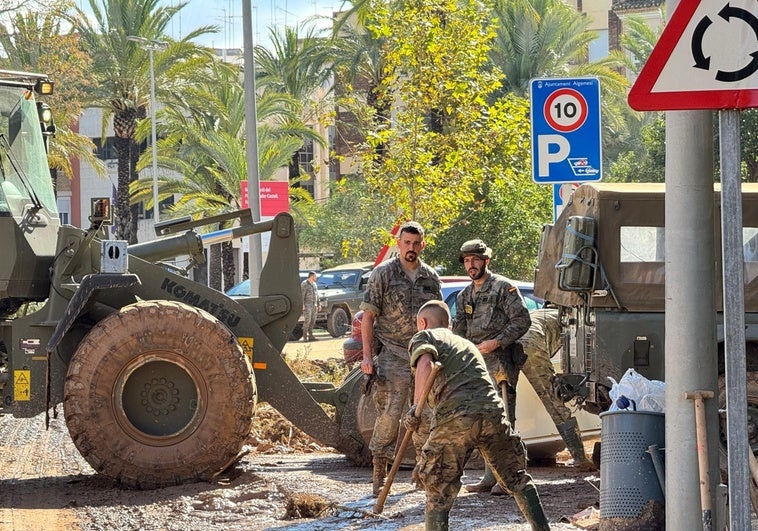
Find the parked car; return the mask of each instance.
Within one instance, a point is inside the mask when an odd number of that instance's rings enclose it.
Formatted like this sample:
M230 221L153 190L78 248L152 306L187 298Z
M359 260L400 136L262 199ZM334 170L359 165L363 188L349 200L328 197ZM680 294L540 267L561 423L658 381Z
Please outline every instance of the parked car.
M226 291L226 294L232 297L249 297L251 292L250 287L250 280L246 279L233 287ZM295 341L299 340L302 336L302 327L303 319L301 315L297 324L291 333L290 340ZM300 282L307 279L310 270L303 270L299 271ZM319 271L315 270L318 275Z
M529 458L533 460L550 459L565 448L565 444L539 398L530 383L524 376L518 379L516 416L518 430L527 447ZM358 312L352 322L352 333L343 344L343 356L349 367L362 359L362 344L360 324L363 312ZM454 316L457 294L472 281L466 277L441 277L442 296ZM584 440L599 437L601 425L599 416L580 410L575 414ZM532 283L514 281L522 295L530 311L540 308L544 305L544 300L534 296ZM552 358L555 370L560 373L560 352ZM368 416L372 410L367 407L364 413Z
M230 296L249 297L251 292L250 287L250 280L246 279L233 287L226 291L226 294ZM299 272L300 282L306 280L310 271L308 270L301 270ZM316 271L317 275L319 272L317 269Z
M323 270L320 274L318 279L319 297L321 305L321 309L317 315L316 326L327 329L332 337L341 337L351 330L351 321L359 309L370 274L374 266L373 262L356 262L342 265Z

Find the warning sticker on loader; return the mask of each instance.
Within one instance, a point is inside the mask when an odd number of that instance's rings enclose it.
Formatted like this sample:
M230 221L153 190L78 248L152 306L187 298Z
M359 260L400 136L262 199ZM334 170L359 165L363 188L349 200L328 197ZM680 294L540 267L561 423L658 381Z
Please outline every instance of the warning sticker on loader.
M30 401L30 370L16 370L14 373L14 401Z
M254 369L260 370L264 370L267 368L267 364L264 362L253 362L254 338L250 337L238 337L238 342L242 348L243 351L250 361Z

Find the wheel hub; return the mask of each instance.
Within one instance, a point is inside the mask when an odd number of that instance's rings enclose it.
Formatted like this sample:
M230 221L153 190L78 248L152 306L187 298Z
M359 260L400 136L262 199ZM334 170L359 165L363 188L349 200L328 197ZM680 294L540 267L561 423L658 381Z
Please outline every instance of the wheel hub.
M115 399L120 421L124 428L136 438L147 440L153 443L162 438L171 438L173 445L177 436L190 432L197 419L198 411L199 391L191 369L173 360L151 358L139 360L128 367L118 381L118 388Z

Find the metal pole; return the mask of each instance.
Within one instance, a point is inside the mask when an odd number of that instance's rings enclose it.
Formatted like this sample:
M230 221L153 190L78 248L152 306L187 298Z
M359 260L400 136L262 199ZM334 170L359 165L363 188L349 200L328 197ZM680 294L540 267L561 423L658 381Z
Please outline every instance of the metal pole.
M255 64L253 52L252 25L252 13L251 0L242 0L243 26L244 83L245 89L246 143L247 178L248 182L248 198L254 221L260 221L261 216L260 203L258 155L256 98L255 73ZM250 237L250 258L249 263L251 295L255 296L259 294L259 286L262 267L262 249L260 233Z
M749 468L744 464L748 462L748 452L752 451L748 446L746 379L746 351L745 338L742 217L742 206L740 164L740 110L723 110L719 112L721 184L721 221L723 276L723 301L727 418L727 441L729 488L729 519L730 529L750 529Z
M715 265L712 124L711 112L703 111L668 111L666 115L665 209L665 366L666 396L665 430L666 496L666 530L671 531L687 531L702 529L696 427L692 404L684 398L684 393L696 389L714 390L717 374L716 358ZM718 463L717 455L711 452L716 449L716 400L706 403L708 422L708 448L711 465ZM718 477L717 471L711 470L711 478Z
M154 224L159 223L158 183L157 170L156 122L155 104L156 106L154 65L153 58L154 46L148 48L149 53L150 85L151 128L152 160L153 195L154 207Z

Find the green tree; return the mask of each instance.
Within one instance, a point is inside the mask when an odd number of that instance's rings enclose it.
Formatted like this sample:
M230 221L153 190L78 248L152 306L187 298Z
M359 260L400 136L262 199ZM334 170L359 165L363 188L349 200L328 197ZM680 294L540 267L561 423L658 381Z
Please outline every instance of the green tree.
M496 169L489 167L492 157L506 133L508 118L501 108L486 103L490 94L498 85L499 74L485 69L488 48L494 32L489 22L490 12L485 2L448 0L433 3L416 0L385 5L372 4L372 20L368 22L367 29L387 39L385 75L379 93L393 105L393 122L377 123L374 130L366 132L367 146L363 154L362 171L368 183L384 196L393 199L392 213L398 218L418 219L433 235L457 216L461 205L472 199L476 190ZM375 156L377 146L382 146L384 154L380 160Z
M176 194L179 198L171 211L172 215L191 215L196 219L241 209L240 182L248 178L246 153L245 106L244 90L235 67L219 62L214 62L206 66L207 75L181 92L167 98L165 107L158 112L161 136L157 145L158 167L182 176L178 180L168 175L159 176L159 200ZM301 144L303 137L311 138L314 132L297 120L290 97L270 92L257 100L257 113L261 122L258 128L259 164L259 179L263 181L272 179L276 170L286 165ZM221 245L221 261L217 255L219 246L212 246L210 264L210 285L217 289L227 289L233 285L235 274L231 243ZM130 191L133 202L145 201L148 205L152 204L152 176L131 183ZM152 165L152 151L146 150L138 161L137 170ZM145 138L149 133L149 125L146 120L138 127L136 139ZM228 224L217 228L226 228L232 225ZM223 268L215 267L222 262Z
M270 30L271 49L256 45L255 56L258 72L259 86L265 94L269 92L284 94L290 97L293 109L297 114L297 121L308 124L322 121L331 110L331 106L327 107L326 87L331 76L331 50L328 40L320 36L314 26L306 23L296 27L285 27L281 33L275 27ZM289 179L294 185L298 184L301 178L310 178L302 175L297 152L294 152L289 163ZM325 140L319 136L309 136L322 146L326 144Z
M589 44L597 38L597 34L589 29L590 20L580 12L561 0L495 0L494 15L498 21L496 37L493 42L489 55L493 65L503 72L502 88L494 96L499 97L506 93L528 96L530 79L541 77L596 77L600 80L603 123L603 148L605 161L611 160L618 149L616 145L626 140L628 109L626 101L627 80L618 72L625 63L623 55L613 54L596 61L588 61Z
M72 158L88 161L101 175L105 172L104 164L93 155L94 144L86 137L77 133L73 129L81 114L86 89L94 86L94 82L89 75L91 61L79 48L77 35L62 30L60 17L56 14L65 3L53 2L45 11L18 11L0 30L0 46L3 50L2 67L10 70L40 72L47 74L56 84L55 94L43 98L53 109L57 132L49 144L49 165L56 175L70 178L73 174L71 163Z
M113 123L118 169L115 230L116 237L134 243L136 239L136 206L129 205L129 183L137 178L135 167L139 152L135 139L137 120L146 116L150 95L150 78L148 52L137 43L128 40L129 35L168 42L166 50L154 52L154 73L159 94L182 90L184 84L180 81L201 75L204 70L198 70L193 59L208 52L194 45L191 40L206 33L214 31L215 27L205 26L190 32L181 41L170 41L165 35L169 22L187 3L180 3L173 6L162 6L159 0L87 0L94 17L90 18L81 8L74 6L69 19L81 38L83 47L93 59L93 74L96 84L90 94L89 104L104 110L104 121L113 118Z

